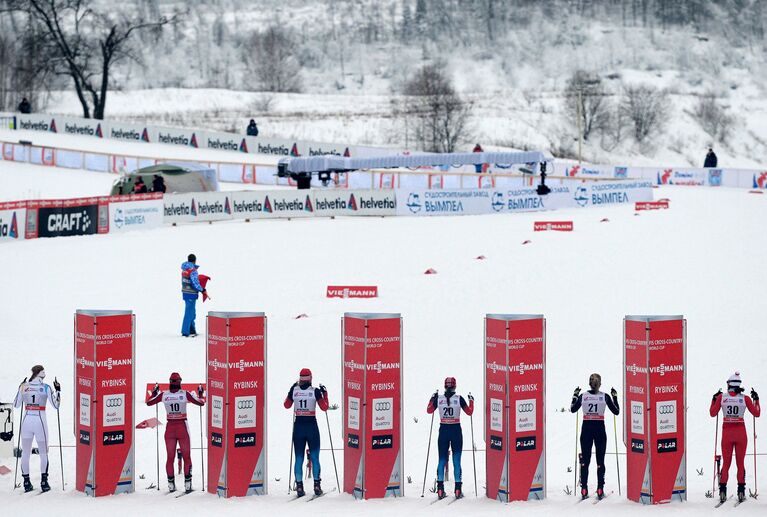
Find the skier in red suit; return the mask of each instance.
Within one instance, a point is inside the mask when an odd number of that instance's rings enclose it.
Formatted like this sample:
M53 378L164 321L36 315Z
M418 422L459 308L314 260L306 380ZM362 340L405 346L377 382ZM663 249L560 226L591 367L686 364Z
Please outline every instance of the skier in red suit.
M167 454L166 469L169 491L173 493L176 489L173 463L177 444L181 452L183 460L185 480L185 491L190 493L192 484L190 442L186 406L190 403L200 406L204 406L204 389L199 385L196 394L181 389L181 376L175 372L170 375L170 385L168 393L160 391L159 384L155 386L147 405L152 406L160 402L164 403L168 420L164 436Z
M710 416L715 417L721 409L723 416L722 437L721 446L723 461L719 482L719 495L722 502L727 501L727 484L733 449L735 451L737 470L737 494L739 502L745 500L745 467L744 460L748 441L744 418L747 409L755 417L760 417L760 407L758 394L752 388L750 397L743 395L744 390L741 386L741 379L738 371L727 380L727 392L723 394L721 389L714 394L710 409Z

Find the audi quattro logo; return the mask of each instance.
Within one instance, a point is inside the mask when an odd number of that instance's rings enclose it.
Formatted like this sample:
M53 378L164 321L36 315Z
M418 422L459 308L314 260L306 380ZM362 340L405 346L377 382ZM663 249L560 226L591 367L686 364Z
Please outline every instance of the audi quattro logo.
M523 403L525 404L520 404L517 406L518 410L518 412L522 413L533 412L534 410L534 404L532 403Z
M632 408L632 414L638 415L642 415L643 414L642 407L637 405L633 405Z
M214 398L213 403L213 409L222 409L223 405L223 400L219 398Z
M377 411L384 411L391 410L392 408L392 403L387 401L388 402L376 402L374 405L374 409Z
M252 400L241 400L237 402L237 409L250 409L254 408L254 401Z
M658 413L661 414L673 414L675 411L675 404L660 404L658 407Z
M121 407L123 404L123 399L120 397L109 397L105 399L105 407L112 408Z
M491 402L491 412L501 412L503 408L503 406L501 402Z

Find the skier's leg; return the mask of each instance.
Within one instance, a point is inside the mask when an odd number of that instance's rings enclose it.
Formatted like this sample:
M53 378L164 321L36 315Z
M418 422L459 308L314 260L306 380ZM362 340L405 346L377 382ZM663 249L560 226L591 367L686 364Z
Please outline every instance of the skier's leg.
M448 460L448 455L450 440L444 425L440 425L437 444L438 444L438 455L437 480L439 482L444 482L444 470Z
M295 424L293 436L293 443L295 456L294 473L296 482L301 482L303 479L303 462L305 454L306 442L307 442L305 432L302 426Z
M192 465L190 441L188 422L184 421L183 427L179 431L178 441L182 456L185 477L191 476Z
M728 481L730 464L731 465L734 442L732 437L733 433L731 428L723 427L722 434L721 448L722 454L722 464L720 476L720 485L726 485Z
M191 302L191 320L189 330L190 334L196 334L196 299L192 299Z
M26 413L20 427L22 455L21 456L21 467L22 475L28 476L30 472L30 461L33 439L35 435L33 427L33 421Z
M453 425L454 428L451 440L451 447L453 462L454 478L455 482L462 482L462 476L461 459L463 443L462 430L460 425Z
M308 441L309 454L312 464L313 480L321 480L320 474L321 470L319 457L321 445L318 426L315 424L308 434Z
M42 416L38 415L40 421L38 427L35 433L35 440L37 444L41 467L40 469L41 475L47 476L49 467L48 454L48 438L47 425Z
M592 434L589 428L584 424L581 431L580 441L581 451L580 476L581 487L585 489L588 485L588 474L591 456L591 453L593 442Z
M174 468L174 462L177 439L176 440L175 424L169 422L166 426L166 429L164 435L167 456L166 463L166 472L168 479L172 479L175 477Z
M187 336L190 334L191 325L194 318L194 304L195 300L184 299L185 308L181 331L182 335Z
M736 459L737 471L737 481L739 485L745 484L746 473L745 472L745 458L748 440L745 426L738 428L735 434L734 446Z
M603 488L604 484L604 477L606 468L605 465L605 459L607 438L604 426L600 431L595 434L596 459L597 465L598 488Z

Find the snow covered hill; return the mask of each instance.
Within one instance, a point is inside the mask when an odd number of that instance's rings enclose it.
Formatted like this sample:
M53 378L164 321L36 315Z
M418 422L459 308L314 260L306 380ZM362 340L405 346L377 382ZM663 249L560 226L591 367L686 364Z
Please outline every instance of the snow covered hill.
M507 511L544 515L593 512L627 515L661 511L688 515L713 514L713 502L702 495L710 488L714 421L707 415L710 397L736 368L741 371L746 387L767 391L767 356L764 351L765 277L767 198L741 190L663 186L656 195L671 199L671 210L635 215L630 206L554 213L438 218L349 218L221 223L167 227L142 233L36 240L0 245L3 273L0 342L5 353L0 368L0 397L7 401L33 364L44 363L50 379L56 375L63 384L62 433L64 446L76 443L72 431L72 315L76 309L132 309L137 315L137 384L165 379L176 369L189 381L204 379L204 340L179 337L182 309L178 281L179 265L189 251L197 254L202 272L213 277L208 287L213 299L197 309L200 315L209 310L254 310L268 313L269 496L225 501L199 492L178 500L144 489L155 479L154 433L137 430L137 493L91 501L74 491L74 449L64 448L66 491L60 492L58 451L52 450L51 480L55 490L40 497L11 492L13 474L0 477L0 499L4 516L30 511L68 515L124 515L182 513L186 515L258 513L296 515L314 512L336 515L409 515L422 513L496 515ZM431 506L419 497L429 430L424 408L429 395L448 374L457 377L460 392L473 391L482 407L482 342L484 313L544 313L548 319L547 454L548 499L544 502L514 504L512 509L482 498L474 500L470 454L464 454L465 491L470 497L450 507ZM614 455L607 459L607 489L616 492L596 509L575 503L562 490L573 481L574 416L558 411L567 406L573 387L586 385L590 372L601 372L605 386L621 390L621 320L625 314L684 314L688 320L688 504L651 510L618 497ZM346 494L333 493L305 508L304 502L286 503L291 416L280 404L301 367L311 366L316 380L327 385L332 399L338 400L341 370L339 320L344 311L401 312L404 319L404 473L412 479L402 500L355 502ZM10 175L0 166L0 182L19 192L29 189L48 197L47 182L36 182L34 166L18 165ZM326 299L325 286L346 283L379 285L381 298L369 300ZM575 230L572 234L532 233L534 219L574 219ZM48 169L85 193L101 174ZM335 486L330 451L322 453L324 487ZM764 500L750 500L739 510L753 516L764 514ZM341 443L341 412L329 414L337 448ZM474 420L477 446L484 450L481 410ZM193 447L199 444L198 414L190 415ZM484 455L477 454L480 495L484 477ZM200 486L199 450L194 450L196 488ZM155 413L137 403L138 421ZM612 426L608 426L608 452L613 452ZM0 463L13 467L13 458L0 458ZM752 459L746 461L751 484ZM422 275L431 266L437 275ZM329 445L323 428L323 447Z

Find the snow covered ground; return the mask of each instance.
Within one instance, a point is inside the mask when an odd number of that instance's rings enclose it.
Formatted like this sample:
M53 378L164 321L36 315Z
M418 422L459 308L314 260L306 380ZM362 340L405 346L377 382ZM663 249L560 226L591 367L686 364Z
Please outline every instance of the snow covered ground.
M0 476L0 505L4 516L25 512L90 515L279 513L286 516L317 512L334 515L450 514L497 515L509 511L541 516L593 512L614 515L679 512L686 515L713 514L713 502L703 496L711 486L714 421L707 415L710 397L736 368L742 372L746 388L767 391L767 355L764 350L765 276L767 197L732 189L663 187L655 195L671 199L671 210L635 215L630 206L550 213L436 218L349 218L221 223L167 227L141 233L35 240L0 245L2 281L0 399L9 400L32 364L44 363L50 379L57 375L63 386L62 444L72 447L72 315L76 309L131 309L137 314L137 399L142 401L141 384L165 379L175 370L191 382L204 379L204 338L185 339L178 336L183 307L178 290L179 265L189 252L197 253L202 272L211 276L211 301L197 308L199 316L210 310L254 310L268 313L269 496L226 501L200 492L178 499L145 489L155 477L154 432L138 430L136 436L137 493L94 500L74 491L74 448L64 448L65 492L60 488L58 451L53 448L50 471L54 491L40 497L11 492L13 475ZM511 509L481 497L475 501L470 453L463 458L467 499L447 507L420 498L429 423L424 410L428 397L447 375L456 376L460 393L475 392L482 408L482 342L484 313L544 313L548 319L547 454L548 500L515 504ZM607 458L607 490L616 492L595 508L565 495L563 489L573 481L574 416L559 411L567 406L574 386L586 386L589 373L601 372L605 388L621 389L621 321L625 314L684 314L688 320L688 504L646 509L617 495L614 455ZM344 311L401 312L404 319L404 473L412 479L402 500L356 502L347 494L332 493L306 507L303 501L287 503L288 456L291 416L280 404L301 367L311 367L316 381L327 384L331 399L338 400L341 371L339 320ZM0 162L0 199L16 198L28 191L43 197L97 193L113 176ZM343 284L378 284L381 298L369 300L326 299L325 286ZM575 233L532 233L534 219L574 219ZM327 490L335 485L330 452L322 451L323 483ZM766 513L764 500L751 500L738 510L754 516ZM330 413L334 444L341 447L341 413ZM479 410L474 421L478 449L484 449L482 416ZM193 445L199 445L199 415L193 411L190 424ZM477 454L480 496L484 480L484 454ZM200 488L199 450L194 450L195 486ZM137 422L155 413L137 402ZM434 475L436 456L433 446L428 479ZM608 452L613 452L612 426L608 426ZM747 460L749 487L753 479L752 458ZM38 483L38 463L32 462L33 479ZM13 459L5 456L0 463L13 468ZM328 447L326 432L321 426L323 447ZM55 430L55 417L51 412L48 424ZM622 480L625 485L625 464L621 458ZM469 427L465 421L464 435L468 445ZM421 274L431 266L437 275Z

